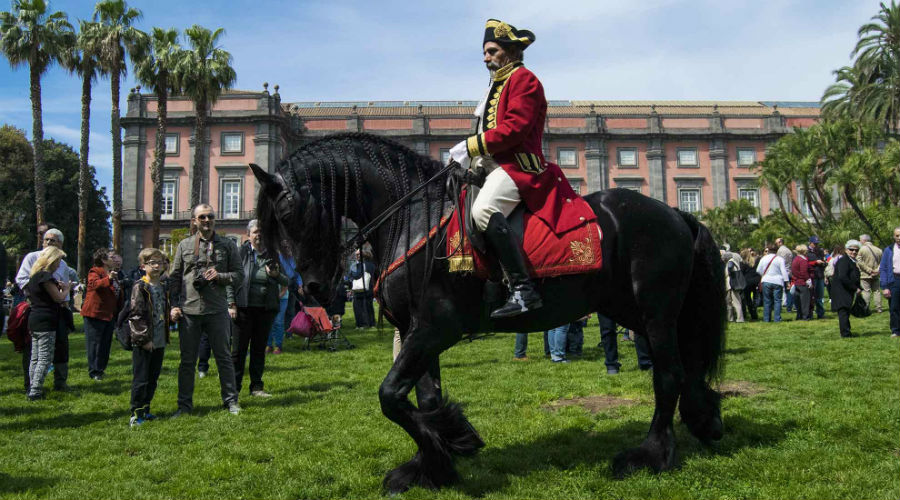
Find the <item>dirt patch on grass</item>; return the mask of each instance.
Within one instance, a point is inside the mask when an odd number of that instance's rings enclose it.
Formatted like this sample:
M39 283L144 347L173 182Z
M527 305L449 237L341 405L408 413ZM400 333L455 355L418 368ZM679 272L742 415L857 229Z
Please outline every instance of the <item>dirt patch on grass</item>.
M600 395L594 396L571 398L561 399L544 406L547 408L554 410L565 407L574 406L580 406L586 409L592 414L603 412L622 407L628 407L637 405L640 401L612 396Z
M747 397L766 392L766 389L758 385L745 381L729 381L719 385L717 389L723 398L734 397Z

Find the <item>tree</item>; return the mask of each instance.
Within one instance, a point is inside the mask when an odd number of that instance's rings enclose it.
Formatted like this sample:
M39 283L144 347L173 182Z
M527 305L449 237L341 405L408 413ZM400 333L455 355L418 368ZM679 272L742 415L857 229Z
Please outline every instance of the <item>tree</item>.
M190 50L184 50L178 59L177 68L185 94L191 98L194 104L196 117L194 138L195 142L195 151L191 179L191 195L190 200L192 208L200 202L201 184L206 171L205 158L207 123L209 110L224 90L229 89L236 79L236 74L231 65L232 59L231 54L217 46L220 38L225 32L221 27L213 31L198 25L194 25L184 31L190 46Z
M36 223L35 219L34 184L28 181L32 175L33 163L33 148L25 136L25 132L8 125L3 125L0 129L0 199L4 200L0 207L0 236L3 240L9 254L11 263L14 264L26 254L35 249Z
M75 45L63 59L62 64L71 72L79 76L82 80L81 109L81 132L78 201L78 220L77 251L78 255L85 255L89 184L90 180L89 153L90 123L90 105L92 97L92 86L99 73L99 44L100 26L96 23L83 21L79 21L80 28ZM88 270L83 264L85 259L79 259L77 271L80 278L85 279Z
M889 6L881 2L879 13L872 17L872 21L860 27L858 34L859 39L850 56L855 58L852 67L846 67L836 70L837 82L828 88L822 98L823 113L830 118L846 116L859 120L869 120L880 124L886 133L893 134L900 132L900 4L892 0Z
M162 204L162 172L165 156L165 139L167 127L167 102L169 93L176 93L180 91L178 80L173 73L181 49L177 42L178 32L174 29L166 30L154 27L152 33L141 46L135 61L136 73L138 79L157 95L157 126L154 157L150 172L153 185L152 208L152 233L151 246L158 247Z
M67 262L90 268L92 252L98 248L110 248L110 242L108 202L105 189L99 186L96 180L96 171L94 167L89 167L89 184L86 198L87 204L87 223L85 229L85 250L79 253L76 235L79 229L78 213L71 208L71 200L75 199L80 188L78 182L80 174L80 158L73 148L65 144L59 143L51 139L45 142L48 193L47 216L50 221L65 234L64 249L68 255Z
M139 10L128 7L125 0L102 0L95 5L93 20L100 23L99 51L101 66L104 72L110 76L111 100L112 100L111 124L113 163L113 246L116 252L120 251L122 238L121 231L122 201L122 145L120 119L120 79L127 72L126 53L134 55L136 47L140 42L142 33L132 25L143 16Z
M44 144L46 187L51 196L47 199L46 214L47 220L61 230L65 236L64 249L68 255L67 261L71 264L88 259L94 249L108 247L110 242L108 202L104 188L98 186L94 167L89 167L89 189L86 197L88 206L86 234L86 251L79 254L77 241L74 237L78 230L78 213L72 210L71 202L77 195L79 188L77 181L81 170L79 156L71 147L48 139ZM0 196L5 201L0 207L0 234L10 253L18 258L35 249L34 240L36 225L34 206L34 187L28 174L32 151L23 131L4 125L0 130Z
M13 67L28 65L30 74L30 92L33 120L33 176L36 196L35 201L36 220L41 224L45 219L46 191L43 164L43 136L41 90L41 77L54 61L58 61L61 54L74 43L73 29L67 18L66 14L58 11L50 13L47 3L43 0L13 0L11 12L0 12L0 49Z
M711 208L702 213L700 219L708 228L717 242L721 243L728 243L735 252L751 244L750 234L758 224L753 222L754 218L759 216L759 211L749 200L743 199L729 201L722 207Z

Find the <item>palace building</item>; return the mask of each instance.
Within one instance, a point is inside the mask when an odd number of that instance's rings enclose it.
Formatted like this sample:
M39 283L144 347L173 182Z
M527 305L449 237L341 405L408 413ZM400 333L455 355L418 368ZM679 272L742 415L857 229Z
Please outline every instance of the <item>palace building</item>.
M754 166L765 157L767 147L796 127L809 127L819 119L818 102L731 101L596 101L549 101L543 148L545 158L560 165L574 189L582 194L613 187L630 188L687 211L698 212L742 197L752 202L763 216L778 207L777 198L757 185ZM181 97L169 98L163 188L162 236L164 247L173 229L187 227L190 216L190 183L195 147L203 147L205 157L201 198L217 210L217 231L240 241L253 214L257 187L248 163L255 163L272 171L282 156L309 141L336 132L357 131L387 136L424 154L446 162L451 147L475 131L474 101L282 102L276 85L273 92L227 91L212 108L207 144L197 145L193 137L194 118L192 101ZM129 94L126 116L122 118L124 141L123 251L127 268L135 265L137 250L150 243L152 192L150 169L153 160L156 129L156 97L135 90Z

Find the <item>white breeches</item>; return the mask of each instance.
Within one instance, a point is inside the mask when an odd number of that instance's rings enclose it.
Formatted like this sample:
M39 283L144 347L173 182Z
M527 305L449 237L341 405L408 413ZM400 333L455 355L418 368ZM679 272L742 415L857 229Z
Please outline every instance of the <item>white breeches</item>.
M505 217L509 215L521 201L521 197L514 182L502 168L496 168L488 174L484 183L472 206L472 215L477 229L481 231L485 230L491 217L495 213L502 213Z

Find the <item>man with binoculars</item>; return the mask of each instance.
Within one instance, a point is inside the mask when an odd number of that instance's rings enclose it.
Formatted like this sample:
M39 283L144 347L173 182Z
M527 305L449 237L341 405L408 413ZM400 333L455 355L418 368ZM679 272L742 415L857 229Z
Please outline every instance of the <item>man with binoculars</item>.
M215 233L215 213L213 207L207 204L199 204L193 209L192 222L198 231L180 242L174 256L174 260L169 276L170 299L172 304L171 318L174 322L180 320L179 335L181 358L178 373L178 408L173 417L191 413L193 406L192 400L201 334L205 333L209 340L217 365L224 407L232 414L238 414L240 410L235 380L235 373L231 353L231 322L237 314L234 292L240 285L243 277L240 258L237 247L233 241Z

